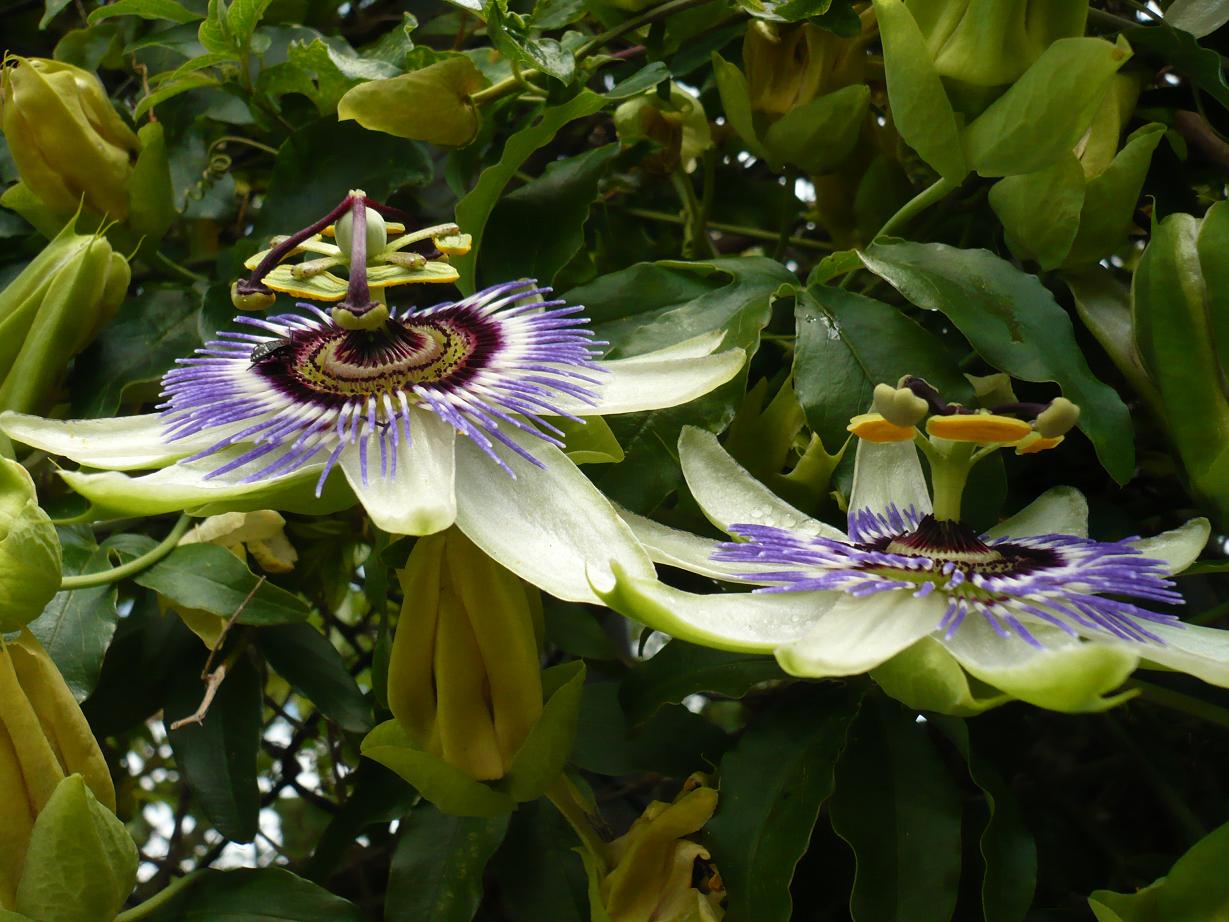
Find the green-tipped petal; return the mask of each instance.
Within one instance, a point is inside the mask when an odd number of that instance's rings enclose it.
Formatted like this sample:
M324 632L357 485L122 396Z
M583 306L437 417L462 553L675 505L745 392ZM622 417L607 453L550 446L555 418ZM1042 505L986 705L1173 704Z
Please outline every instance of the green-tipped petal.
M853 484L849 504L850 511L868 509L879 514L892 505L903 512L911 506L923 515L932 512L931 499L915 445L910 441L877 443L860 440L857 447Z
M1198 557L1206 545L1210 536L1211 530L1209 520L1201 517L1190 520L1183 525L1155 536L1141 539L1132 543L1147 557L1164 561L1173 573L1180 573L1191 565Z
M1172 625L1147 624L1147 629L1164 639L1164 645L1145 644L1129 647L1148 662L1170 669L1187 673L1213 685L1229 688L1229 631L1215 629L1192 624Z
M987 536L992 538L1013 537L1018 538L1049 534L1060 534L1088 537L1088 504L1082 493L1072 487L1060 486L1048 490L1032 502L988 531Z
M1137 666L1142 648L1120 644L1078 640L1056 629L1040 625L1030 625L1029 630L1045 647L1039 650L1015 636L1001 637L980 617L970 614L951 638L942 638L942 643L970 674L978 679L1019 699L1041 707L1063 712L1088 712L1105 710L1132 696L1131 692L1115 695L1109 694L1119 688Z
M398 444L395 472L390 457L386 476L382 476L378 447L369 446L365 484L358 449L349 445L340 456L339 463L351 487L377 527L391 534L426 535L448 528L456 518L455 477L455 454L456 430L432 413L411 409L410 436L408 440L403 435Z
M542 469L507 451L502 454L515 475L515 480L469 439L459 439L456 448L457 526L488 555L529 582L564 600L584 602L598 602L586 575L586 563L607 560L620 565L635 578L654 579L655 571L648 555L610 503L557 447L513 429L506 434L543 463Z
M91 420L54 420L10 412L0 413L0 429L13 440L56 456L64 457L93 468L117 470L152 469L162 467L219 441L225 433L214 429L205 438L199 435L167 443L164 437L162 417L158 414Z
M781 645L795 641L822 620L842 596L829 592L796 592L773 594L725 593L706 595L692 594L666 585L654 579L633 577L616 564L610 574L590 570L590 580L593 590L603 603L621 614L679 639L718 649L741 652L770 652Z
M591 403L566 395L552 398L552 405L560 411L577 415L605 415L653 410L684 404L704 395L733 378L745 364L746 352L736 347L720 353L681 358L675 355L662 357L655 353L625 359L597 362L599 370L592 375L599 383L591 387L598 397Z
M773 493L737 463L719 443L716 436L704 430L691 426L683 428L679 438L679 457L684 476L693 495L707 518L715 525L728 533L733 524L755 524L789 528L808 534L842 540L846 537L838 530L802 513Z
M794 642L783 645L775 651L777 660L785 671L795 675L816 678L859 674L873 669L935 630L944 614L946 600L935 595L920 597L894 591L885 591L861 598L842 595L827 613L804 635Z

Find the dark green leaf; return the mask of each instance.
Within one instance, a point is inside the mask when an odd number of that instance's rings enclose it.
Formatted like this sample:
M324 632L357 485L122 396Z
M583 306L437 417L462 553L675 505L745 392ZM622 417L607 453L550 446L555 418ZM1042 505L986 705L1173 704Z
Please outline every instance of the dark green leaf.
M772 657L713 650L674 639L650 659L630 671L622 683L620 698L631 720L638 721L648 718L664 703L680 703L690 695L703 692L739 698L757 684L787 678Z
M1131 423L1128 410L1116 392L1094 377L1075 340L1071 320L1040 281L985 250L964 250L937 243L925 244L898 241L872 244L862 255L867 268L884 278L918 306L945 313L989 364L1024 381L1056 381L1065 396L1081 406L1080 428L1088 435L1104 468L1121 484L1133 475L1135 463Z
M239 612L236 623L256 625L282 624L306 620L309 608L305 601L266 581L257 588L258 578L230 551L213 544L188 544L178 548L157 564L133 578L138 584L157 591L175 603L189 609L202 610L228 618Z
M88 18L89 25L94 25L108 18L119 16L137 16L144 19L182 23L195 22L202 18L201 14L188 9L174 0L115 0L115 2L93 9Z
M553 806L544 799L520 805L512 817L504 843L488 865L498 884L500 902L509 913L511 922L588 922L586 884L581 862L573 850L574 834Z
M790 922L792 910L789 886L798 862L807 849L821 805L833 792L833 769L845 742L846 732L859 707L859 695L848 689L827 689L793 699L762 715L720 764L720 797L716 814L706 827L707 839L730 895L728 922Z
M1164 25L1152 26L1141 26L1123 30L1122 34L1137 51L1152 55L1172 65L1223 107L1229 108L1229 83L1226 82L1221 55L1214 50L1202 47L1191 33Z
M471 922L483 895L483 875L487 862L503 840L508 824L507 815L490 818L449 816L428 805L422 805L402 820L397 847L393 855L385 904L385 922Z
M831 812L832 827L854 849L857 865L850 905L853 922L948 922L954 911L961 869L960 850L961 803L959 794L923 725L915 722L915 715L880 695L868 699L851 730L848 744L838 763Z
M263 628L259 634L261 648L271 666L324 714L344 729L351 732L365 732L372 727L371 708L336 649L318 630L307 624L285 624Z
M353 904L281 868L222 871L209 869L198 872L187 880L171 899L150 910L138 909L142 922L275 922L364 922L364 917Z

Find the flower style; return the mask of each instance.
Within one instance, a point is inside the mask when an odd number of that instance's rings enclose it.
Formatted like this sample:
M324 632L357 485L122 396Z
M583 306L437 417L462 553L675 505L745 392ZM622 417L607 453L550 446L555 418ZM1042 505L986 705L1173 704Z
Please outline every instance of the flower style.
M1185 623L1153 607L1182 603L1170 577L1193 563L1211 531L1203 518L1152 538L1105 542L1087 538L1087 502L1073 488L1053 488L1020 512L980 535L959 520L960 494L972 463L1005 445L1035 451L1038 438L1056 442L1076 418L1075 407L1061 400L1035 410L1044 419L1030 423L1003 412L934 414L927 424L931 440L912 428L931 407L896 408L879 393L874 418L856 417L850 428L867 436L859 440L846 533L808 516L776 497L735 462L711 434L688 428L680 437L680 458L689 487L707 518L738 541L715 542L624 513L656 561L722 580L757 584L756 592L700 596L614 570L616 579L594 576L594 585L610 607L682 639L733 650L773 652L787 673L815 678L870 673L888 692L913 706L967 715L1015 698L1060 711L1098 710L1124 698L1112 694L1138 665L1185 671L1213 684L1229 687L1229 633ZM930 461L933 501L918 458L919 446Z
M232 292L238 306L251 309L269 301L281 278L308 264L276 265L332 222L351 269L343 298L330 313L303 303L301 313L237 317L246 330L224 332L165 376L161 413L107 420L55 421L14 414L0 415L0 428L13 439L108 473L61 472L66 481L104 514L151 514L182 509L202 514L263 508L325 513L350 505L356 496L379 529L416 536L441 531L454 523L478 546L528 581L564 599L595 601L584 574L586 561L614 559L630 572L651 577L652 562L613 508L568 458L566 433L592 417L668 407L694 399L735 376L746 358L741 348L717 352L723 333L706 334L659 351L603 361L578 306L567 306L531 281L511 281L429 309L391 310L382 299L386 276L353 268L371 266L367 252L388 259L387 228L379 211L358 191L322 221L280 242ZM442 248L465 240L452 233L439 238L427 264L447 262ZM156 472L132 477L116 472L152 469Z

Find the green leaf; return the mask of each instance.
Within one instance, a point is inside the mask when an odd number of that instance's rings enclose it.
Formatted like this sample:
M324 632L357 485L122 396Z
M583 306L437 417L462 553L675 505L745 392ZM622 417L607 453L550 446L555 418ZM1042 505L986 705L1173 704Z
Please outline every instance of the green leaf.
M286 624L263 628L259 633L260 646L271 666L298 691L312 702L325 716L334 721L344 730L359 733L369 731L373 724L370 706L336 649L318 630L307 624Z
M956 182L968 173L960 136L960 125L933 62L921 31L903 0L875 0L874 7L884 49L884 63L893 121L902 138L944 179Z
M1099 38L1064 38L1052 43L1017 81L964 130L963 141L968 164L982 176L1003 176L1033 172L1044 168L1071 151L1090 126L1114 75L1131 57L1130 45L1120 39L1116 45Z
M419 790L423 796L445 813L459 816L482 817L497 817L516 808L512 797L472 778L433 755L415 747L396 720L389 720L379 725L366 736L361 747L363 755L389 768Z
M445 815L426 803L402 819L397 845L393 854L385 902L385 922L471 922L483 897L483 875L487 863L504 838L509 823L506 815L489 818Z
M64 777L39 814L32 831L26 853L24 870L17 889L16 911L42 922L109 922L124 904L136 880L138 849L117 817L96 799L79 774Z
M523 15L509 11L507 0L495 0L486 6L486 26L492 44L504 58L514 61L527 68L535 68L566 85L573 80L576 66L574 55L554 39L529 36Z
M638 722L652 716L662 704L679 703L692 694L705 693L740 698L756 685L787 678L772 657L715 650L674 639L647 661L639 664L627 674L621 685L620 698L631 721Z
M586 883L581 863L571 848L576 837L552 804L542 799L520 805L512 816L504 843L489 864L489 872L497 881L501 903L515 920L555 922L590 922L588 914L580 908L586 905Z
M736 748L724 757L720 766L720 796L717 811L706 827L706 839L729 892L729 922L790 922L792 909L789 887L796 865L806 851L821 806L833 791L833 768L844 745L846 733L858 708L859 696L850 690L829 688L779 705L751 724Z
M1122 34L1134 47L1171 65L1190 80L1200 90L1215 99L1222 107L1229 108L1229 83L1226 82L1221 55L1215 50L1201 46L1193 35L1186 31L1166 25L1142 26L1123 30Z
M140 128L138 134L141 144L141 150L129 180L129 212L128 225L135 232L147 236L146 247L154 251L176 215L173 186L168 161L162 122L148 122Z
M237 623L255 625L283 624L306 620L309 608L304 600L268 582L258 585L258 579L239 558L224 548L213 544L198 543L180 546L160 562L135 576L134 581L165 596L173 602L188 609L202 610L228 618L238 612Z
M185 880L172 897L153 906L143 904L118 917L117 922L189 922L329 922L364 922L364 916L353 904L282 868L264 868L224 871L209 869L198 871Z
M736 64L727 61L716 50L712 54L713 72L726 118L750 153L763 160L770 161L774 159L767 151L756 130L746 77Z
M971 743L969 725L960 720L942 719L935 724L951 739L965 760L972 780L982 789L989 815L979 843L985 868L981 891L984 922L1022 922L1032 904L1037 876L1036 845L1026 826L1020 805L1009 783L985 756L981 748Z
M432 166L421 144L366 130L356 124L325 118L300 127L281 147L269 179L266 201L255 231L261 236L290 233L317 220L354 188L361 188L376 200L387 200L392 193L404 187L425 185L432 177Z
M208 0L207 15L198 30L198 40L207 52L237 54L239 47L233 39L228 20L226 0Z
M182 93L201 88L219 86L218 80L210 76L196 73L186 75L182 78L163 85L153 92L141 98L134 109L133 117L139 119L155 106Z
M357 767L349 778L353 780L349 796L334 815L318 842L317 846L305 871L305 876L317 881L327 881L349 854L357 837L374 824L384 826L405 816L420 798L417 792L391 771L371 760L360 760Z
M1080 229L1080 215L1085 203L1085 177L1080 162L1068 151L1049 166L1035 172L1005 177L991 187L988 201L1004 227L1008 244L1016 257L1035 260L1043 270L1054 269L1065 262Z
M114 635L118 618L116 584L58 592L41 614L27 626L52 658L78 702L85 700L92 692L98 680L104 656ZM79 526L62 530L60 535L65 576L107 570L111 566L108 543L99 549L88 528Z
M884 242L874 244L861 254L866 267L889 282L915 305L945 313L989 364L1023 381L1056 381L1065 396L1081 406L1080 428L1088 435L1104 468L1121 484L1130 479L1135 467L1134 448L1129 412L1115 391L1094 377L1075 340L1071 320L1036 277L1028 275L986 250L964 250L937 243Z
M476 287L476 267L490 217L506 185L528 157L551 141L563 126L574 120L591 114L601 108L606 99L587 90L583 90L567 103L544 110L536 123L513 134L505 143L499 161L484 170L473 188L458 202L455 210L457 223L472 237L472 249L468 254L455 257L453 262L461 276L456 286L465 294L472 294Z
M823 174L840 166L852 153L865 123L870 99L870 88L863 83L834 91L793 109L771 125L764 136L763 142L773 161L793 164L812 174Z
M472 141L479 129L480 114L469 98L483 86L483 76L466 56L449 57L416 71L387 79L369 81L349 90L338 103L338 119L342 121L353 119L365 128L399 137L450 146L462 146Z
M541 796L558 780L572 750L586 669L583 662L575 661L544 670L542 678L545 703L540 717L514 756L505 778L497 784L518 802L536 799Z
M857 862L850 908L854 922L946 922L953 917L960 875L961 797L923 725L916 723L912 712L904 711L895 702L876 696L866 701L850 732L848 742L836 768L836 787L830 809L833 828L851 847Z
M230 6L227 12L227 23L231 34L236 45L241 48L246 47L249 43L256 28L272 0L231 0Z
M557 273L576 255L584 242L584 226L597 193L599 182L609 170L619 150L619 144L610 144L547 165L542 176L514 190L496 203L487 220L484 239L486 249L479 269L480 287L515 278L533 278L543 285L551 285ZM543 222L540 217L549 212L550 221Z
M201 14L188 9L175 0L114 0L116 1L96 8L88 16L88 23L92 26L106 19L119 16L137 16L144 19L183 23L195 22L203 18Z
M260 793L257 784L257 762L261 733L263 683L259 671L248 656L240 655L228 671L201 724L192 723L168 733L176 763L205 814L223 836L237 842L249 842L257 835ZM172 674L165 710L166 726L197 712L206 691L200 674L204 661L203 651Z
M1172 27L1189 33L1198 38L1211 34L1229 21L1229 3L1224 0L1174 0L1165 11L1165 22Z
M894 384L907 373L922 377L956 401L972 402L973 393L948 350L933 335L899 311L879 301L838 288L815 286L798 292L796 312L798 334L793 364L794 387L809 425L829 450L836 451L848 438L847 425L853 416L868 411L875 385L883 383Z

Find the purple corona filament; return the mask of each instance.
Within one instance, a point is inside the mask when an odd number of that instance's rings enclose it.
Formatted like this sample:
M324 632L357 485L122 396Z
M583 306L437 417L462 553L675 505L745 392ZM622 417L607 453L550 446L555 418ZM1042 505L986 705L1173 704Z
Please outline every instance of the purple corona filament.
M757 592L832 590L858 597L897 590L920 597L939 592L949 600L946 610L936 627L950 637L970 613L980 616L1002 637L1014 634L1034 646L1042 646L1023 622L1050 624L1075 637L1081 632L1106 633L1126 641L1163 644L1162 639L1147 628L1148 623L1179 625L1176 616L1153 612L1124 598L1146 603L1182 604L1164 562L1147 557L1126 541L1102 542L1076 536L1056 534L988 539L959 522L939 521L910 507L902 511L891 505L881 514L865 508L849 513L849 541L806 535L775 527L746 524L732 525L732 532L746 541L722 544L713 559L781 569L744 574L741 578L768 585Z
M185 461L199 460L236 445L247 449L207 474L211 478L261 462L243 483L286 475L324 457L316 495L347 446L357 446L364 483L372 469L382 477L395 477L399 445L414 438L411 409L432 413L478 445L500 467L515 476L500 453L501 446L540 467L542 463L507 434L512 428L560 446L562 432L545 417L578 418L559 408L560 396L593 404L601 373L594 361L598 347L580 307L542 298L551 292L530 280L498 284L461 300L392 314L384 327L376 330L345 330L314 305L298 304L307 313L235 318L257 332L224 331L164 376L162 412L169 442L213 429L218 440Z

